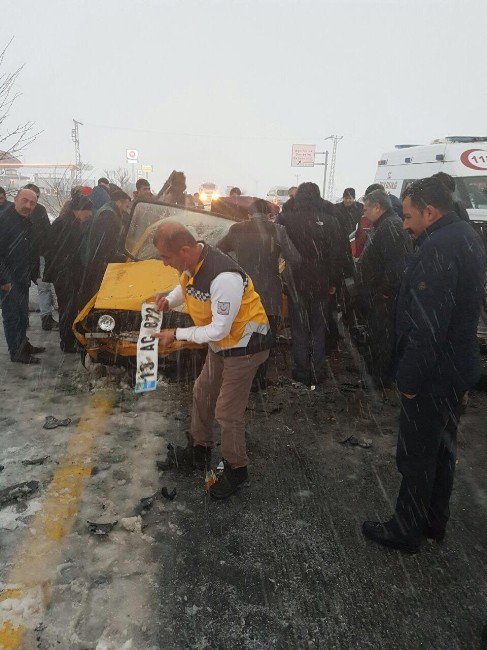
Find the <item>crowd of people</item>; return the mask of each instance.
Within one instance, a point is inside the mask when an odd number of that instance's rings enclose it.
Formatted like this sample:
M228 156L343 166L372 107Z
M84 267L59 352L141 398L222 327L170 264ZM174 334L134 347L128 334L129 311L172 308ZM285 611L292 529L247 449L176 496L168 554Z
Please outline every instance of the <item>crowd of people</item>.
M187 446L170 449L168 467L209 469L213 444L213 418L219 420L225 468L209 493L220 500L230 497L248 477L244 416L251 389L265 391L268 359L285 315L284 290L291 333L292 379L310 388L327 380L327 354L338 349L345 331L362 355L370 385L383 391L395 384L402 398L397 460L402 482L393 517L388 522L364 522L363 534L379 543L415 553L424 535L440 540L445 534L455 463L457 425L464 400L479 378L479 347L475 333L485 292L486 253L483 240L470 223L465 209L453 200L454 179L443 173L408 184L401 201L376 184L369 186L359 203L353 188L346 188L341 203L333 204L321 198L318 186L310 181L289 189L289 198L277 216L269 202L256 198L248 208L248 219L234 223L215 247L199 241L181 224L167 220L158 227L154 240L160 259L180 272L180 284L169 294L156 294L156 307L163 312L185 304L194 326L161 331L157 336L163 346L178 340L208 345L205 364L194 386L192 424ZM31 183L19 191L11 204L0 187L0 285L4 330L12 362L37 363L43 348L34 347L27 338L29 287L33 281L38 287L42 327L47 330L59 327L61 349L68 354L77 350L71 325L79 311L99 289L107 264L125 260L119 244L132 200L153 200L149 182L139 179L133 198L102 177L95 188L76 188L52 226L40 200L40 189ZM53 317L55 295L59 305L59 324Z

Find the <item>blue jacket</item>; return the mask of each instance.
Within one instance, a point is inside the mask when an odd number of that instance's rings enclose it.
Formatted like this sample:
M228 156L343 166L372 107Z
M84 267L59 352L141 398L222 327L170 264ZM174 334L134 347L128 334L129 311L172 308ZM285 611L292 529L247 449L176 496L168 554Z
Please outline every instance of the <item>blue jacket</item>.
M17 213L14 204L2 214L0 221L0 286L9 283L14 283L24 286L30 286L31 280L35 283L39 275L39 252L33 238L31 218L24 217Z
M476 384L480 376L480 356L477 332L481 303L483 297L486 266L486 253L481 237L474 230L471 225L463 221L453 212L449 212L431 226L418 238L416 250L405 271L398 298L396 317L396 376L398 388L401 392L410 394L427 393L439 396L459 396Z

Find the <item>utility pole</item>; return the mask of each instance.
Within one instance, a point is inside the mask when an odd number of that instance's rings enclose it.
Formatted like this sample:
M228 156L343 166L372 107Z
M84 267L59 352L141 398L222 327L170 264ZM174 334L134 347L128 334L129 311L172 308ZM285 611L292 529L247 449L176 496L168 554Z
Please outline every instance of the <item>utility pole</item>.
M333 135L325 139L333 139L333 145L329 176L327 197L330 201L333 199L334 188L335 174L336 158L338 142L344 137Z
M73 119L74 127L72 130L72 139L74 143L75 149L75 162L74 185L80 185L82 181L82 167L80 151L79 132L79 127L82 123Z

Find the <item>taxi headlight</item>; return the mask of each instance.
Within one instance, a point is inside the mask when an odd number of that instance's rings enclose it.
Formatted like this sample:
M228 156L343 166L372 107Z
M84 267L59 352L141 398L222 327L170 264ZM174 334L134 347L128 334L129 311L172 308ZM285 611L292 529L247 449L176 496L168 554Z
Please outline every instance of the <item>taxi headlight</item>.
M105 332L112 332L115 327L115 319L111 316L107 314L100 316L98 320L98 328Z

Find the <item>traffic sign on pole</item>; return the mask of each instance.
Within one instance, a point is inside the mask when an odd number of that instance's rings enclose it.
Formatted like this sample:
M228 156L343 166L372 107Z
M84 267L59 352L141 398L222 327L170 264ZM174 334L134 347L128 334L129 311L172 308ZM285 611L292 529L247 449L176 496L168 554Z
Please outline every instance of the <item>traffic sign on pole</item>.
M131 149L127 149L126 152L126 156L127 162L133 164L137 164L138 162L138 150Z
M296 167L313 167L315 164L315 145L301 144L292 144L292 151L291 166Z

